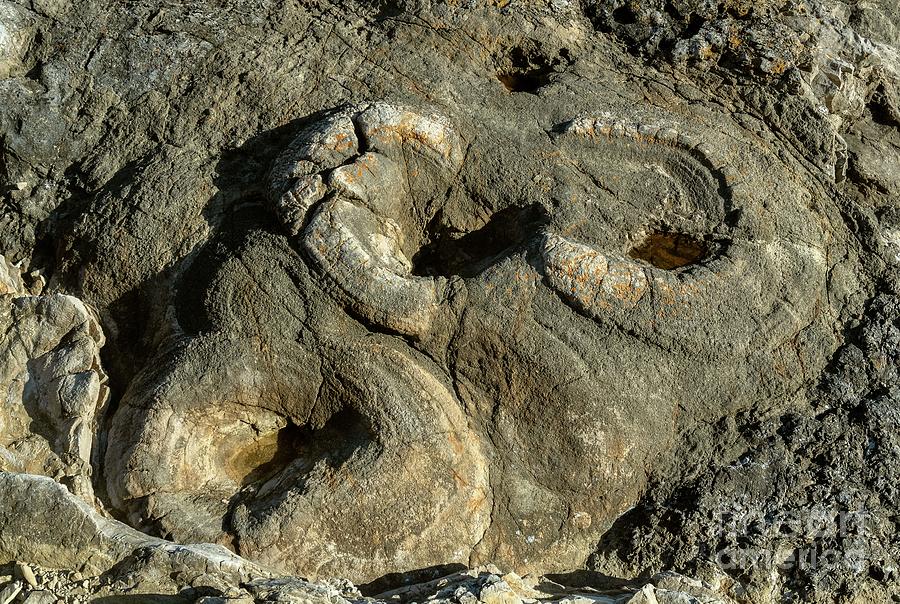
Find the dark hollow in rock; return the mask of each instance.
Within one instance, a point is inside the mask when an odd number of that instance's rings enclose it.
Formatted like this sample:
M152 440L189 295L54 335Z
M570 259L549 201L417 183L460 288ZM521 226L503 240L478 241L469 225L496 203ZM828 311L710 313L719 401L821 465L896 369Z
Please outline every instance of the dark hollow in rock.
M239 483L243 486L271 477L289 464L298 454L301 448L304 435L304 429L291 423L280 430L262 436L261 438L239 452L232 460L230 467L232 474L239 479Z
M205 246L199 250L176 280L176 314L179 325L186 333L194 335L215 330L216 326L207 310L207 298L219 275L219 267L243 245L253 231L277 232L279 228L257 197L251 195L210 213L207 219L215 228L215 234Z
M495 213L482 228L465 234L453 233L439 227L432 230L429 243L422 247L413 257L413 274L424 276L451 276L474 277L499 258L519 248L532 237L547 223L548 217L543 207L537 204L526 206L513 206Z
M372 436L368 422L358 413L351 409L344 409L334 415L319 429L290 423L280 430L264 435L236 455L231 461L229 471L242 486L263 482L283 471L289 466L303 466L303 470L309 470L320 460L324 460L332 467L338 467L351 457L356 450L371 442Z
M624 24L632 24L637 21L637 17L629 5L626 4L614 10L612 14L613 18L617 23Z
M514 72L499 73L497 76L501 83L511 92L523 92L534 93L549 82L549 75L553 70L535 69L537 70Z
M541 88L549 83L550 77L554 72L554 68L563 63L567 64L571 61L568 49L561 49L558 56L552 59L537 53L527 52L522 47L517 47L509 54L510 65L498 71L497 78L509 92L524 92L534 94Z
M364 596L371 597L387 596L392 592L413 585L431 582L458 572L463 572L467 569L464 565L456 563L439 565L397 573L390 573L368 583L357 586L360 591ZM412 589L409 593L391 597L400 602L410 601L410 597L414 597L421 594Z
M630 250L629 256L636 259L642 260L658 268L672 270L699 263L708 255L709 249L706 243L686 234L665 232L656 232L651 234L639 244Z

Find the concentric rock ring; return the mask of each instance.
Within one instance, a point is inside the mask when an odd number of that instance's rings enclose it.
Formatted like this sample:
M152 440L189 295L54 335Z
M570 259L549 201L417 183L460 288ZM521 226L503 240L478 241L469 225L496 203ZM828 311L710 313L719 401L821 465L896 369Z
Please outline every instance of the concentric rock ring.
M445 297L446 279L413 276L411 262L404 252L404 231L397 221L402 212L411 208L410 191L405 189L407 166L399 166L405 149L411 149L442 169L451 172L457 170L462 160L460 146L456 136L441 118L424 116L383 103L373 103L342 111L302 131L276 163L271 174L270 198L278 215L291 234L300 235L314 266L333 281L353 312L367 321L405 335L421 336L430 329L432 319Z
M698 143L670 127L641 125L608 117L576 119L565 126L558 140L577 140L599 147L623 140L645 149L656 146L669 154L679 153L694 160L697 179L706 170L705 178L722 185L698 187L700 199L690 199L691 211L703 216L696 228L714 230L725 240L706 260L679 270L666 270L626 256L622 251L576 241L550 229L544 237L541 251L548 283L581 313L596 318L612 318L630 327L649 330L672 339L719 340L723 346L744 345L761 337L772 343L791 336L812 320L817 298L821 294L826 270L825 251L826 235L816 227L817 220L808 207L804 207L787 174L757 171L752 165L741 166L723 158L731 153L740 158L740 149ZM776 234L755 218L763 211L773 211L790 230ZM782 199L770 199L768 192L772 178L781 178ZM711 317L730 326L727 332L705 329Z
M270 326L278 332L248 335L218 327L229 323L221 317L213 332L180 338L134 381L113 418L105 471L109 496L135 526L182 541L218 542L282 569L307 576L344 575L365 581L400 568L427 566L451 561L464 562L487 526L490 505L486 461L457 400L437 368L392 337L371 334L353 324L321 334L315 345L304 345L281 338L284 322ZM252 314L230 290L243 288L233 274L213 281L210 298L231 300L231 307L217 310L246 318ZM315 309L292 308L301 321L310 314L343 315L324 295ZM277 251L270 246L246 250L246 259ZM406 472L402 484L397 482L397 471ZM249 274L248 280L256 284L260 278Z

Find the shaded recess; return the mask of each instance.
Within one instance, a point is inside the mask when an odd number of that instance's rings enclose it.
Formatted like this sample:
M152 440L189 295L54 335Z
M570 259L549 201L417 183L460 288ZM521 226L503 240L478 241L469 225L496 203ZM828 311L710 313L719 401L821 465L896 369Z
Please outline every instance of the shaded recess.
M625 25L636 23L638 19L636 14L628 4L625 4L612 11L612 17L617 23Z
M413 256L413 274L421 276L450 276L473 277L495 262L519 249L548 222L547 212L539 203L526 206L513 206L495 213L482 228L468 233L460 234L438 226L429 228L429 242ZM439 221L439 215L432 224Z
M628 255L632 258L645 261L655 267L667 270L672 270L696 264L702 261L708 256L709 248L706 243L690 235L680 233L664 232L655 232L646 237L643 241L630 250Z
M883 84L877 87L866 107L873 122L880 125L900 128L900 117L891 105L887 92Z
M545 592L552 593L566 594L572 589L581 589L607 591L614 591L629 588L640 589L640 581L629 580L611 576L596 571L580 569L566 572L545 574L543 578L548 580L537 587Z
M521 47L516 47L509 54L509 65L499 70L497 74L498 79L509 92L518 92L535 93L541 88L549 83L550 77L560 65L567 65L571 63L571 59L568 49L562 48L556 57L552 58L536 52L529 52Z
M425 594L414 589L407 592L394 595L390 592L407 587L430 582L455 573L464 572L467 568L464 564L452 563L396 573L390 573L372 581L358 586L360 593L367 597L390 596L392 601L403 604L415 599L420 600Z
M185 263L186 267L178 277L175 284L176 316L180 327L188 334L195 335L215 330L216 326L209 314L207 298L224 264L231 258L238 256L242 247L252 231L278 232L278 226L259 198L252 196L229 204L216 215L208 217L214 227L214 233L198 252Z
M306 472L321 461L336 469L345 462L359 449L363 448L373 441L373 433L369 422L355 410L345 408L331 417L322 427L317 429L309 425L301 426L291 423L279 430L262 436L232 458L229 467L231 476L242 486L263 482L275 476L290 466L295 471Z

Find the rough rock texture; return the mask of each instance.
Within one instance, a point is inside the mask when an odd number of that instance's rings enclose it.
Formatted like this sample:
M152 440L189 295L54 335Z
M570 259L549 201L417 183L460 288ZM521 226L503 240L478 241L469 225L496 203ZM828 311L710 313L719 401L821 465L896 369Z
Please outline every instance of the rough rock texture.
M220 546L202 545L178 545L148 536L121 523L102 516L81 500L72 496L65 487L46 477L0 472L0 486L6 500L13 504L4 506L0 520L0 528L4 537L0 550L0 561L23 560L52 568L59 568L87 575L115 574L122 575L133 572L142 580L148 580L147 574L134 571L144 565L157 575L156 580L173 584L182 583L234 586L253 577L265 577L265 571ZM175 579L176 572L192 574L190 579Z
M57 482L41 476L0 472L0 488L6 504L0 512L0 530L5 538L0 545L0 601L9 602L18 596L23 602L113 602L125 599L146 602L296 602L332 604L407 602L413 599L443 604L527 604L540 600L572 604L633 604L681 602L686 595L706 597L705 602L729 604L736 584L722 573L706 582L671 573L658 574L651 582L638 582L600 591L567 587L545 579L521 578L513 573L502 576L495 567L449 574L430 581L398 587L373 597L365 597L349 581L333 580L313 584L300 578L273 576L270 571L216 545L179 545L149 536L100 514Z
M87 539L115 518L155 538L225 547L276 575L341 576L362 584L427 567L493 564L524 576L581 571L593 581L657 577L653 587L627 595L636 604L683 590L667 570L702 577L717 565L729 575L728 597L740 601L885 601L898 596L897 417L900 400L900 11L890 0L379 0L74 3L63 0L0 0L0 252L0 380L5 386L0 428L0 470L51 476L80 497ZM47 537L6 539L5 556L51 568L76 568L75 559L34 549L70 534L66 522L47 522ZM66 494L45 480L1 474L11 485L0 505L11 532L31 490L51 489L38 507ZM239 597L288 598L294 577ZM166 575L163 546L132 576ZM137 547L132 532L123 544L100 548L111 564ZM491 601L480 589L453 602ZM166 582L169 595L191 583Z
M813 408L795 408L764 418L743 414L703 428L690 440L702 443L717 439L720 446L686 455L661 472L685 476L677 485L664 479L606 534L588 565L593 569L629 576L644 574L666 566L696 572L698 560L715 559L740 579L757 602L791 598L798 601L827 601L841 597L849 601L886 601L900 593L897 574L900 551L897 528L898 438L900 391L897 387L897 370L900 357L900 298L880 294L869 304L865 319L853 329L833 359L830 373L808 394Z
M0 339L0 387L4 393L0 418L0 470L45 474L67 484L74 492L89 502L93 502L92 469L97 461L94 440L107 397L106 376L101 367L99 352L105 341L95 311L75 297L59 294L27 295L19 269L0 256L0 323L3 334Z

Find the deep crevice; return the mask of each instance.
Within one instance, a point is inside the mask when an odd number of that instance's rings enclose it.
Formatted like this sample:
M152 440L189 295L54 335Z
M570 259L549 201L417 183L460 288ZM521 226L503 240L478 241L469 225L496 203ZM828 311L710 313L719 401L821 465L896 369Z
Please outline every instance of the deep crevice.
M466 566L458 563L438 565L425 568L395 573L390 573L372 581L358 586L360 593L367 597L386 596L391 592L404 587L426 583L466 570ZM411 599L421 599L423 594L416 592L402 595L390 599L401 604Z
M883 85L880 85L872 95L867 105L868 112L873 122L879 125L891 127L900 127L900 119L892 109Z
M429 228L428 241L413 257L413 274L421 276L452 276L473 277L498 260L521 248L549 219L546 211L539 203L526 206L513 206L495 213L483 227L475 231L463 234L452 232L439 224L440 213Z

